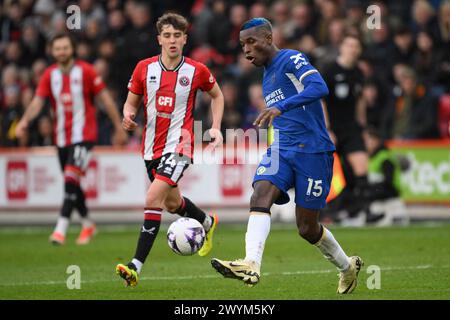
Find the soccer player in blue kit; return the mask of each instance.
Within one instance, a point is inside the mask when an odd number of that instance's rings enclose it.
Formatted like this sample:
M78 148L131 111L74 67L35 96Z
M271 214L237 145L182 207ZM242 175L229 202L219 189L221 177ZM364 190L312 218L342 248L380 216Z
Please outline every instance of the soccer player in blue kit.
M330 231L319 223L319 210L325 206L332 178L333 154L335 147L329 137L320 99L328 94L327 86L319 73L308 61L307 57L298 51L287 49L280 50L273 44L272 27L269 21L263 18L254 18L243 24L240 33L240 42L247 59L256 66L264 66L263 91L267 107L257 118L254 124L260 126L267 122L274 127L276 133L274 142L268 149L257 169L253 183L254 190L250 202L250 214L245 238L246 246L246 258L229 261L212 258L211 265L225 277L237 279L253 287L260 279L260 269L265 242L269 234L271 222L270 209L273 204L284 204L289 201L288 190L295 187L296 222L300 236L318 248L325 258L335 265L340 272L339 282L337 292L341 294L351 293L356 287L358 274L363 264L361 258L357 256L348 257Z

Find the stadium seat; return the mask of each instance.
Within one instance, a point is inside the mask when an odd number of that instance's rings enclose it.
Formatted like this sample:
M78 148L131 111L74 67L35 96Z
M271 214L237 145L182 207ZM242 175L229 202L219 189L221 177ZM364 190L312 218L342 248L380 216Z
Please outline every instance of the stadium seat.
M450 129L450 94L444 94L446 95L442 95L439 101L439 114L438 123L439 127L440 135L443 138L450 138L449 127Z

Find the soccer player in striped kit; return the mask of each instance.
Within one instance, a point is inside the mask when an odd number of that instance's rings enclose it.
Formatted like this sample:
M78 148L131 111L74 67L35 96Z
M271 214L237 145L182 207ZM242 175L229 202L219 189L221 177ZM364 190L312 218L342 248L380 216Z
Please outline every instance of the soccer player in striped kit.
M184 17L173 13L166 13L157 20L158 40L161 47L161 54L141 61L137 65L128 84L129 93L123 109L123 127L127 130L134 130L138 126L134 120L142 100L144 107L144 126L141 150L149 178L152 182L147 193L145 201L144 220L134 257L128 264L118 264L115 272L123 278L128 286L135 286L138 282L138 276L151 248L159 230L163 208L171 213L186 217L194 218L202 224L206 232L205 243L198 253L201 257L207 255L212 247L212 236L218 222L217 215L207 215L187 198L182 196L177 184L193 157L194 140L193 129L194 122L193 112L197 90L203 90L212 97L212 127L209 131L212 147L218 147L223 141L220 129L224 106L223 95L214 77L205 65L183 56L182 52L187 39L188 22Z
M80 184L80 179L86 172L91 150L97 139L96 109L94 103L94 97L98 97L102 103L115 128L113 139L114 144L124 144L127 139L127 133L122 129L120 116L117 106L106 88L104 82L95 70L93 66L86 62L75 58L75 43L69 34L59 34L51 39L50 47L55 63L47 68L39 82L35 95L16 128L16 135L19 137L25 134L30 122L38 116L45 103L46 98L50 98L54 129L54 141L58 149L59 160L64 177L64 198L59 217L54 231L49 238L52 243L61 245L65 243L66 234L69 224L72 210L76 208L81 216L82 229L76 244L88 244L97 229L89 217L84 194Z

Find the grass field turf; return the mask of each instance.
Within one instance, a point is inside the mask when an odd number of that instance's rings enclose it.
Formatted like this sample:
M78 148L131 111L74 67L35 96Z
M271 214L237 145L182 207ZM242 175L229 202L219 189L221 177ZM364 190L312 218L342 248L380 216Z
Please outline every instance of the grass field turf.
M338 279L336 269L322 257L319 251L298 236L294 227L285 225L273 225L265 250L261 281L257 286L250 288L235 280L222 278L210 265L210 258L234 259L244 257L244 245L245 225L220 225L215 236L215 246L209 257L180 257L171 252L167 245L165 235L167 226L162 228L141 275L139 285L135 288L126 288L114 272L117 263L128 261L134 252L139 227L100 227L99 233L90 245L81 247L74 244L78 229L71 227L65 247L55 247L47 242L51 228L0 228L0 266L2 273L0 284L0 299L175 299L203 300L222 299L341 299L345 300L360 299L450 299L450 224L414 225L407 227L375 228L330 228L348 255L359 254L366 263L360 274L358 287L353 294L342 296L335 294ZM81 269L81 290L69 290L66 286L66 270L69 265L78 265ZM381 289L369 290L365 284L369 276L367 269L371 264L381 267Z

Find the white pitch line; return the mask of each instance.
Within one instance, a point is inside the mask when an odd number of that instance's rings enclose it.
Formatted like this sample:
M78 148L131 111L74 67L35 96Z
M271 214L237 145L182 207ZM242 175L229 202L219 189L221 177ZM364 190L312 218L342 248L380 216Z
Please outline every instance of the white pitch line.
M218 278L218 274L213 275L198 275L180 276L144 277L140 277L139 280L142 281L173 281L186 280L203 279ZM325 270L305 270L286 272L280 272L276 273L268 272L262 273L262 276L288 276L297 275L320 274L338 272L336 269L327 269ZM379 268L383 271L394 271L415 270L432 269L430 268L441 269L445 269L450 268L450 265L443 266L421 265L415 266L393 267L387 267ZM44 285L57 285L66 284L66 281L43 281L39 282L30 282L16 283L0 284L0 287L29 286ZM103 279L105 280L91 280L81 281L81 284L86 284L117 281L109 279L109 280Z

